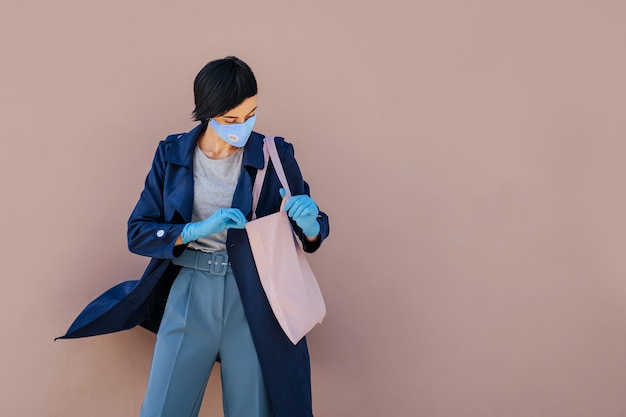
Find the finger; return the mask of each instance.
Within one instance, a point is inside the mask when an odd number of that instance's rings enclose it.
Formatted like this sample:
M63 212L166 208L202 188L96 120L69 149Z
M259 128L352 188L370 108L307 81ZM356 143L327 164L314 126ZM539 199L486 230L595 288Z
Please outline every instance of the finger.
M294 219L298 218L299 219L307 217L307 218L312 217L316 217L318 213L317 207L313 204L306 204L308 205L303 205L299 211L294 215Z
M225 211L225 209L221 208L217 210L216 210L212 216L215 216L217 218L223 218Z
M284 206L284 210L287 211L289 211L293 205L295 201L297 201L293 195L292 197L288 199Z
M303 204L299 204L298 206L293 208L292 219L297 220L306 215L308 212L307 206Z
M229 229L241 229L245 227L245 222L230 222L228 226L226 227Z
M236 224L240 223L243 216L239 210L239 212L234 210L228 210L224 212L223 221L228 222L231 224Z
M301 205L304 208L308 211L312 213L316 211L317 211L317 207L314 201L309 197L305 197L307 198L303 200Z
M244 214L239 209L235 209L237 214L238 220L238 228L243 228L248 221Z
M307 212L313 212L316 208L315 204L311 198L305 195L298 196L294 197L295 200L293 204L290 209L290 216L294 217L295 216L300 216Z
M310 199L308 204L307 209L310 215L312 215L316 216L319 214L319 210L314 200Z
M240 229L245 227L245 223L248 221L244 218L245 219L233 219L229 220L225 223L226 225L225 229L235 228L236 229Z
M227 210L230 214L230 215L235 217L239 219L245 218L245 217L239 208L231 208Z
M297 209L301 206L302 200L302 196L298 195L300 196L294 196L289 199L285 205L285 210L289 212L288 213L289 217L293 217Z
M280 188L279 192L282 199L283 197L284 199L286 192L284 188Z
M236 219L237 223L240 227L246 224L247 222L247 220L243 213L238 209L237 208L235 215L236 213Z
M239 212L237 215L237 219L236 226L233 227L239 228L243 228L247 222L247 220L243 213Z

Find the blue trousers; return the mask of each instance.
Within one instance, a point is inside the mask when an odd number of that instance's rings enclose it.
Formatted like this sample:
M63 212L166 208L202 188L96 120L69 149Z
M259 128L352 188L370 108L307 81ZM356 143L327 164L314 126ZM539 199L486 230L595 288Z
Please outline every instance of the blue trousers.
M232 269L229 264L221 274L216 274L191 267L183 267L173 284L157 336L146 394L140 413L140 417L197 417L210 373L216 360L220 359L224 417L270 417L272 412L268 395L264 383L257 355Z

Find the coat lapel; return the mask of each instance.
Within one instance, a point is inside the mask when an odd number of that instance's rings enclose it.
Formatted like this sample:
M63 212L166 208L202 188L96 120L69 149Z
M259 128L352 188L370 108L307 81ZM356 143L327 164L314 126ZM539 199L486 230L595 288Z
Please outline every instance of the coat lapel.
M173 209L171 215L168 213L168 220L172 220L174 210L179 213L187 223L191 222L193 205L193 172L191 168L182 168L178 183L174 187L167 197L169 203Z
M264 136L255 132L254 131L245 146L241 173L236 187L231 206L234 208L239 208L245 216L249 219L251 218L252 204L252 188L253 180L257 170L261 169L264 165L263 146L263 142Z
M166 161L169 165L166 169L166 173L164 181L165 214L167 219L171 221L174 216L174 211L178 212L186 222L190 222L192 214L194 192L193 191L193 154L198 139L204 131L203 125L199 125L188 133L175 136L168 140L171 142L169 146L165 157Z

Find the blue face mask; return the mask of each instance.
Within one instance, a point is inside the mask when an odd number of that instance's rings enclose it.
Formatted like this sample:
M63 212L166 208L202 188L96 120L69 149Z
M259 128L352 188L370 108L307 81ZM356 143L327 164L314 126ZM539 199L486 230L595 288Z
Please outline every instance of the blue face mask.
M212 119L209 120L209 124L218 135L226 142L236 147L243 147L247 142L251 133L256 120L256 114L243 123L227 124L221 124Z

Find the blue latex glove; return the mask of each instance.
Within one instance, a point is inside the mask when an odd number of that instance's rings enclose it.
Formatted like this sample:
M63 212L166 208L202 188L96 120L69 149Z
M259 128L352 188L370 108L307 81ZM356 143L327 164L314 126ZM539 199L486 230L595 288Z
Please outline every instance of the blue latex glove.
M238 208L220 208L215 213L204 220L186 224L183 229L181 235L184 244L186 244L190 242L209 235L221 232L227 229L233 228L242 229L248 221Z
M316 204L312 198L306 195L296 195L289 198L284 207L284 210L287 211L289 217L293 219L302 230L305 236L312 238L316 237L320 232L320 226L317 220L319 210ZM285 196L285 191L282 187L280 190L281 197Z

